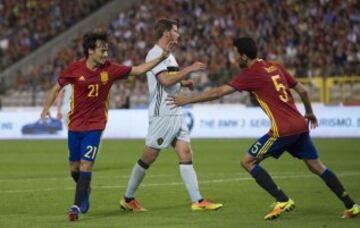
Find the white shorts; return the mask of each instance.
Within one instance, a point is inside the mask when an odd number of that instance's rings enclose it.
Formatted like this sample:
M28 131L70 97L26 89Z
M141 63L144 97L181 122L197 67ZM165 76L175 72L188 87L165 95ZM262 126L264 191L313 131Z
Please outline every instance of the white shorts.
M181 140L186 142L190 142L190 136L188 128L185 122L184 117L179 115L180 116L170 116L154 117L150 117L149 121L149 125L148 132L146 139L146 146L157 149L161 149L168 148L175 139Z

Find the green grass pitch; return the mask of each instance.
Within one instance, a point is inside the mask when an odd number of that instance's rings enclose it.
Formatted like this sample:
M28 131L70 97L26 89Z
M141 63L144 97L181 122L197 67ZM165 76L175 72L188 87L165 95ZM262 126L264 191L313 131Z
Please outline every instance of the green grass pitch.
M319 178L308 171L302 161L293 158L286 153L279 160L267 159L263 165L287 194L296 202L296 210L285 214L275 221L264 221L263 217L273 201L240 166L240 160L254 140L193 140L194 162L203 196L225 204L222 210L194 212L190 210L190 202L180 176L176 154L171 150L162 151L158 160L149 170L143 184L137 192L137 199L150 211L143 213L130 213L121 211L118 202L124 191L132 168L142 152L144 140L104 140L95 167L92 183L91 207L89 213L80 217L80 221L73 223L68 222L66 214L73 201L74 195L74 184L68 173L67 152L66 141L0 141L0 227L150 227L292 227L360 227L360 218L342 220L343 205ZM360 139L316 139L315 143L319 151L321 160L336 173L354 199L360 202Z

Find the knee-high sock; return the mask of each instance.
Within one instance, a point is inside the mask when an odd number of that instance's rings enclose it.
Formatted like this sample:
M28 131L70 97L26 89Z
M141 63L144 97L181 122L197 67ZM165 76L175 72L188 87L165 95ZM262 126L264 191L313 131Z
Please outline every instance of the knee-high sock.
M352 208L355 203L354 202L346 192L344 188L341 183L337 177L331 170L327 169L320 175L320 176L326 184L331 190L331 191L335 193L338 198L342 201L347 209L348 209Z
M81 202L84 196L84 195L88 190L90 186L92 172L86 172L80 171L79 176L79 178L76 185L76 190L74 204L80 207Z
M181 176L189 194L192 201L193 202L197 202L202 200L203 199L200 193L197 178L197 176L192 164L192 162L188 162L184 163L180 162L179 164L180 172Z
M144 177L149 166L141 160L139 159L137 163L134 165L128 184L125 194L125 198L128 199L133 199L134 197L135 192L142 181Z
M285 202L289 200L289 199L281 189L276 185L271 177L260 165L256 165L251 171L250 173L257 183L270 194L279 202Z

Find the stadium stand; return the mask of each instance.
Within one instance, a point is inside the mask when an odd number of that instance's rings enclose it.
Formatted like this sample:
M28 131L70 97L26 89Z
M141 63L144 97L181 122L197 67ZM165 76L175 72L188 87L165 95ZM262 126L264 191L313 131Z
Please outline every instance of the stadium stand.
M339 102L351 99L359 101L360 82L359 78L354 76L360 75L360 3L356 1L342 1L338 0L330 1L321 0L317 1L286 1L274 0L270 1L202 0L179 0L175 1L161 0L144 0L139 4L134 5L127 9L119 10L117 17L112 19L105 27L111 35L111 56L120 62L129 65L143 62L148 49L153 45L154 35L151 30L155 20L161 17L170 17L179 19L180 24L181 42L176 54L180 66L186 66L196 60L206 62L209 67L209 71L191 76L199 82L195 92L216 85L226 82L238 69L233 62L231 46L232 38L241 35L250 35L256 38L259 46L259 57L281 62L312 91L312 99L316 101L331 102ZM3 106L38 106L42 104L45 92L56 79L58 74L66 64L81 56L81 35L67 48L59 50L58 54L43 65L33 65L24 73L19 71L18 75L13 75L16 79L14 85L7 89L3 102ZM146 78L137 81L132 80L114 85L111 107L115 108L128 107L146 107L147 101L147 91ZM237 93L219 102L230 103L242 101L251 105L251 98L245 95ZM347 76L352 80L331 80L336 76ZM47 33L51 34L51 27L46 27ZM352 84L349 89L346 83L351 81ZM329 100L329 93L336 98ZM83 17L82 13L78 12L78 16ZM8 20L5 16L2 20ZM346 92L341 92L345 88Z
M49 40L73 25L78 21L88 15L100 6L110 0L81 0L71 1L49 0L8 0L0 2L0 60L0 70L1 70L30 53Z

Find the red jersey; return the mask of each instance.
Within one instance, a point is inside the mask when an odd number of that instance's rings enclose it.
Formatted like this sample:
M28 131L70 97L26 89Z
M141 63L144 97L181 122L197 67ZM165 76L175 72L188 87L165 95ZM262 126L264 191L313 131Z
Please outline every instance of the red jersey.
M287 136L302 133L308 131L308 126L305 119L296 108L290 89L296 85L297 81L279 64L270 63L260 59L258 59L251 67L246 69L238 75L233 78L228 84L238 91L248 91L254 94L260 105L271 121L271 127L269 134L274 137Z
M107 114L109 102L109 91L114 81L126 78L131 71L131 67L121 65L108 61L102 66L93 71L86 67L86 60L80 60L69 65L61 74L58 80L59 85L62 87L68 84L72 84L73 90L71 101L71 109L69 113L69 130L74 131L80 131L101 130L105 129L107 118Z

